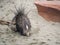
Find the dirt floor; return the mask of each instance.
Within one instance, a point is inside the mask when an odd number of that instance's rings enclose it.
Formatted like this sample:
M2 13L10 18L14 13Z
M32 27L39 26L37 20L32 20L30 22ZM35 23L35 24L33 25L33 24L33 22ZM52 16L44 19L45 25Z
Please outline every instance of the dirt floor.
M25 7L26 7L25 12L26 14L29 10L30 11L28 15L29 18L31 22L32 28L31 29L31 33L32 35L28 37L24 36L21 36L19 33L15 32L8 27L10 26L5 25L1 25L0 23L0 45L60 45L60 23L56 22L50 22L52 21L48 22L45 20L45 19L38 15L37 9L35 5L34 6L34 1L36 0L0 0L0 20L2 20L11 22L11 21L15 15L14 12L16 12L15 5L17 8L17 10L19 6L20 8L21 4Z

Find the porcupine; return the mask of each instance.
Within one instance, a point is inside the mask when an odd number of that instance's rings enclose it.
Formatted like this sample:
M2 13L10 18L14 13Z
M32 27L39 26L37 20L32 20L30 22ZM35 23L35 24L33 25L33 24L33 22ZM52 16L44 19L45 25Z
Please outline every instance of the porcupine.
M15 19L16 23L16 31L20 33L21 35L28 36L30 35L31 25L31 23L27 15L28 14L25 14L24 10L25 12L25 8L22 8L18 10L16 8L17 12L15 15L17 15L15 17L16 21Z

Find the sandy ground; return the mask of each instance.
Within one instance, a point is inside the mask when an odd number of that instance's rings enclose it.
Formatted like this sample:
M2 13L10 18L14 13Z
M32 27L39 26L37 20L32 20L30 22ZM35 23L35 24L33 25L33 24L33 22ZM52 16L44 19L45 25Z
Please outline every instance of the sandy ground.
M60 23L56 22L50 22L52 21L48 22L40 16L38 14L36 6L34 4L34 0L11 0L13 1L9 0L0 0L0 20L11 21L15 15L14 16L14 12L16 12L16 10L14 6L18 7L16 8L20 7L20 4L23 4L24 7L26 7L26 12L25 10L26 14L30 9L30 11L28 15L29 18L31 22L32 27L31 30L32 35L30 37L22 36L20 34L13 31L8 27L10 26L5 25L1 25L0 23L0 45L60 45Z

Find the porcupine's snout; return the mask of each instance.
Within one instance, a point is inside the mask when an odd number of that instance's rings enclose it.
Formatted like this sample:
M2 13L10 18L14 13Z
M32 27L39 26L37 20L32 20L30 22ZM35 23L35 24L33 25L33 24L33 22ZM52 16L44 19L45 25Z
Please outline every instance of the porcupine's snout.
M32 28L28 26L30 25L26 25L25 29L23 31L23 35L26 36L30 36L31 35L30 31L31 29L29 28Z

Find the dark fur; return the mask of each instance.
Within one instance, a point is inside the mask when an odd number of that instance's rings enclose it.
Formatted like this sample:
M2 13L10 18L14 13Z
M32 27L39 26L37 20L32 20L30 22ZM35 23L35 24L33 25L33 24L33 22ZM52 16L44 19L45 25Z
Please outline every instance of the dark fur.
M31 28L31 24L29 18L28 19L27 14L24 14L24 9L19 9L19 12L17 9L17 13L15 17L16 19L16 26L17 32L18 32L22 35L27 36L27 33L30 33ZM28 29L25 27L28 26Z

